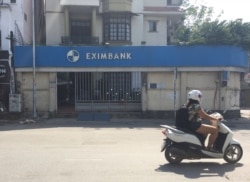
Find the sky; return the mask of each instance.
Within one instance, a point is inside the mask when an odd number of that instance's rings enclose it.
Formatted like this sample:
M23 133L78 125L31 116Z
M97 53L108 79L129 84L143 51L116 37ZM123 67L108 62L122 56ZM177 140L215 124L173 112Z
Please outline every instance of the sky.
M214 9L215 14L217 15L223 10L224 12L221 19L224 20L234 20L240 18L245 22L250 22L250 0L209 0L192 0L189 2L194 1L199 2L203 1L205 5L206 5L209 7L213 7Z

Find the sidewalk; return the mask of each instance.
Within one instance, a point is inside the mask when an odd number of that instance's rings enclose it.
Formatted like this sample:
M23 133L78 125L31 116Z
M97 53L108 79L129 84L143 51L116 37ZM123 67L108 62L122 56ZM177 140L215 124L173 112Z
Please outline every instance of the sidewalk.
M169 125L175 125L175 121L172 119L151 119L139 118L135 119L127 118L118 118L109 120L105 120L87 121L79 120L76 118L51 118L49 119L37 122L41 122L49 124L61 124L70 125L68 124L77 125L81 124L80 125L84 124L89 125L110 126L129 126L127 125L134 126L141 126L147 127L154 126L158 126L166 124ZM244 112L244 117L233 119L228 119L224 122L229 125L235 125L242 124L242 125L246 124L250 124L250 111L248 111L249 113Z
M84 123L95 124L118 124L123 125L121 124L130 125L130 124L137 125L143 125L141 124L148 125L158 125L165 124L174 125L174 120L172 119L155 119L149 118L151 119L145 118L119 118L103 120L94 120L96 121L88 120L80 120L76 117L55 118L44 118L32 119L26 118L28 119L22 118L18 118L13 119L4 118L0 118L0 124L9 124L13 123L26 124L38 123L57 124L80 124ZM241 110L241 118L227 119L227 122L231 124L250 124L250 110Z

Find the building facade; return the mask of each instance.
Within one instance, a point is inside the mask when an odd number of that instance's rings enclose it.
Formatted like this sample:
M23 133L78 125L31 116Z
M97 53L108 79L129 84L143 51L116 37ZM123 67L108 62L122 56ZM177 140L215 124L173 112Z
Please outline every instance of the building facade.
M43 0L34 1L34 12L37 14L33 14L32 0L0 0L0 75L0 102L4 107L6 111L9 109L9 98L11 101L11 97L15 97L16 89L15 80L15 75L13 62L14 60L13 53L15 45L32 45L33 36L33 17L35 17L36 24L34 26L36 38L36 42L40 44L45 44L45 29L44 8L44 4Z
M0 46L1 50L10 50L10 36L11 36L10 32L13 32L13 35L15 39L15 43L21 45L27 44L31 44L32 42L32 1L30 0L25 0L27 1L21 0L18 1L14 0L1 0L0 3L0 13L1 11L0 20L0 27L1 37Z
M14 0L1 0L0 3L0 70L1 74L0 79L0 101L2 110L8 110L9 102L9 95L15 92L14 87L14 81L13 60L13 45L19 45L30 44L32 39L32 21L31 17L32 12L31 5L31 0L24 1L22 0L18 1Z
M112 45L152 45L156 46L163 45L169 45L173 39L172 33L174 24L178 23L183 20L184 13L180 8L182 0L173 0L169 1L165 0L158 0L153 2L149 0L141 0L137 1L127 0L111 0L75 1L71 2L66 0L57 1L51 0L53 1L46 1L46 29L47 45L69 44L80 45L92 44L91 45L108 43Z
M240 48L230 47L202 47L198 46L188 47L172 46L175 42L173 35L175 25L182 22L184 13L180 8L182 0L94 0L90 1L84 0L49 0L45 2L46 32L46 46L36 46L36 54L35 64L32 57L33 53L31 47L15 46L15 70L17 75L18 91L22 98L22 111L27 112L34 110L34 92L36 101L35 109L39 112L61 112L65 108L69 107L75 111L98 112L110 112L117 111L121 112L136 111L173 111L187 101L186 94L190 89L200 89L204 94L203 108L215 110L239 110L240 90L240 76L247 66L246 52ZM36 79L34 82L34 70Z

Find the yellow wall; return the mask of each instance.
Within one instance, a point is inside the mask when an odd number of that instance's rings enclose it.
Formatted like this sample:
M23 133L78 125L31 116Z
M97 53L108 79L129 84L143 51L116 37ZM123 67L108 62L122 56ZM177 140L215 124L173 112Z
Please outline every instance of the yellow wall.
M20 84L20 86L22 97L22 105L23 111L33 111L34 91L35 90L35 96L36 108L38 112L55 112L57 108L57 102L56 81L56 73L36 73L36 88L37 89L33 89L33 74L24 72L22 73L18 73L17 79Z
M142 111L164 111L177 109L187 101L187 92L193 89L198 89L203 93L202 106L204 109L217 110L232 110L239 109L240 95L240 73L231 72L227 87L220 87L220 72L178 72L176 83L174 79L174 72L155 72L143 73L147 76L143 76L142 99ZM38 112L57 112L57 94L56 73L48 73L38 72L36 75L36 107ZM22 105L23 111L33 111L33 73L22 72L24 73L18 73L17 78L18 82L20 82L22 99ZM149 88L152 84L157 86L157 88ZM174 83L176 84L176 92L174 88Z
M235 73L231 72L227 87L221 87L220 83L221 79L221 72L179 72L177 77L176 84L176 91L174 91L174 72L163 72L159 73L147 73L147 86L143 90L143 94L146 94L143 98L143 111L152 110L159 111L169 110L173 110L179 107L186 102L187 98L187 93L191 90L196 89L200 90L203 94L202 102L202 106L204 109L219 110L226 110L239 109L240 91L240 73ZM150 88L150 84L154 83L157 84L157 88Z

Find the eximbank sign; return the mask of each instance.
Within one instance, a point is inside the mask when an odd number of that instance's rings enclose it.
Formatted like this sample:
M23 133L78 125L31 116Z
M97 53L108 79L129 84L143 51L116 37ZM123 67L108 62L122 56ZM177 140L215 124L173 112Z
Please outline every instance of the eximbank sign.
M73 46L40 46L36 48L36 59L35 61L36 67L216 67L220 66L241 67L248 67L247 52L239 47L227 46L119 46L115 47L109 46L110 47L102 46L85 47ZM33 66L32 46L16 46L14 49L14 67L18 68L31 67Z
M132 53L130 52L114 52L116 53L110 52L86 52L82 55L85 60L105 60L103 61L109 60L113 61L118 60L124 61L128 60L132 60ZM78 50L72 49L67 52L67 57L68 61L72 62L76 62L80 60L81 56L81 55Z

